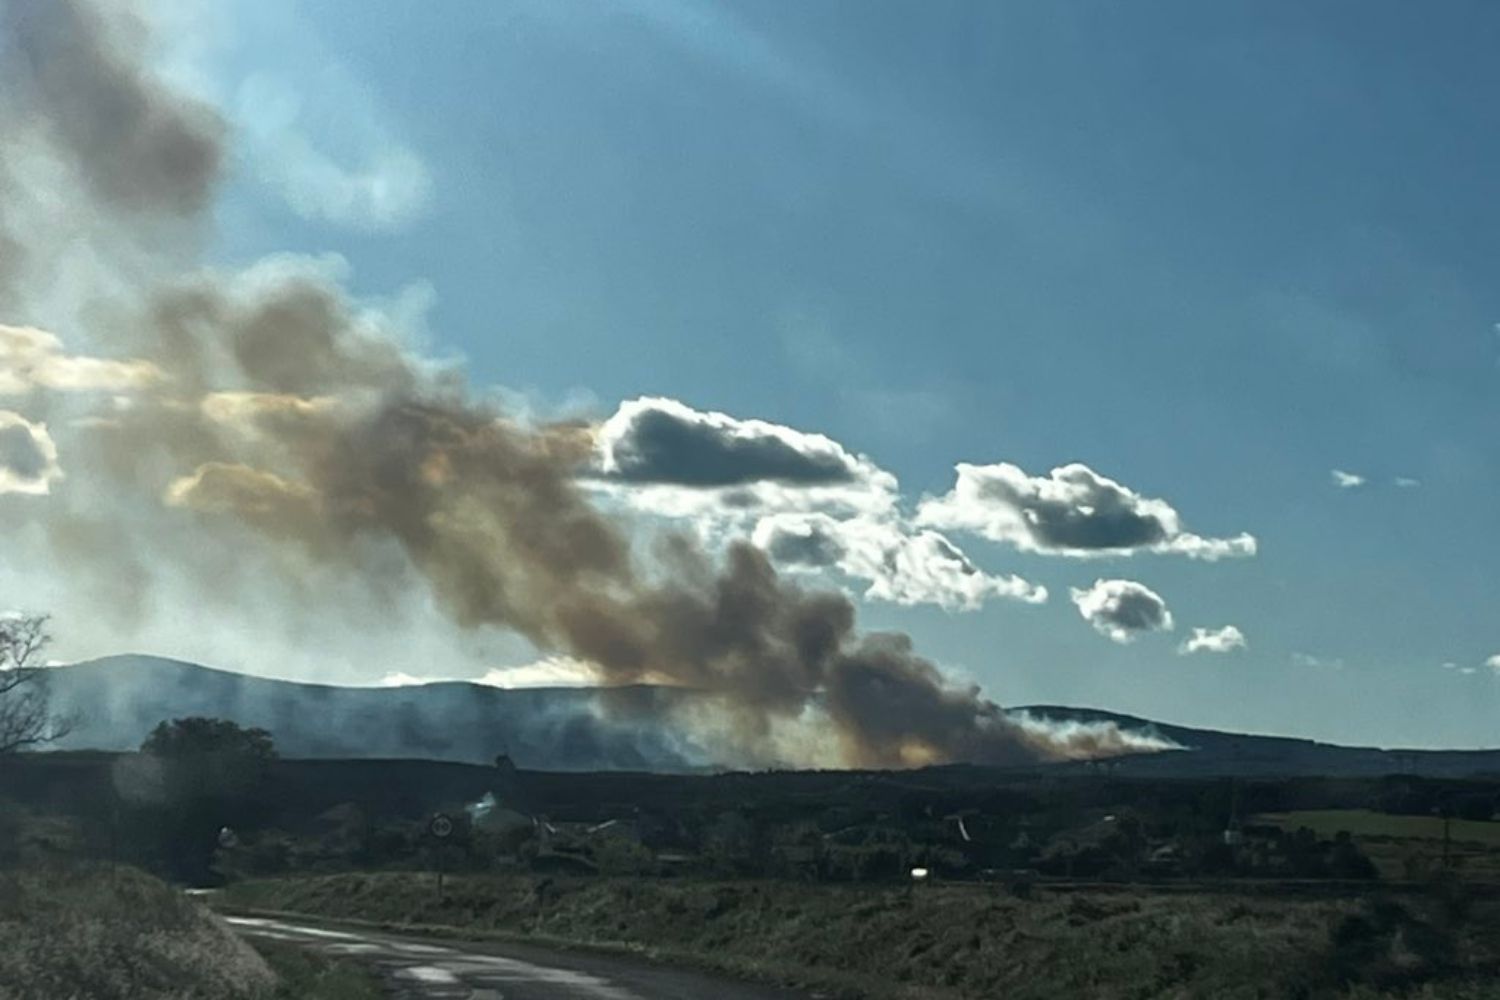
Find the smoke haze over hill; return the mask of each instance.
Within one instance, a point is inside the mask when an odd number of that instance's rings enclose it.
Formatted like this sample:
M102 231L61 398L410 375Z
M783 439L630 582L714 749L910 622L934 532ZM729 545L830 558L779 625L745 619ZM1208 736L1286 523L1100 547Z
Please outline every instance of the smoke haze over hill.
M391 317L363 308L342 289L337 265L278 256L235 271L204 267L198 248L214 224L209 208L230 152L228 127L213 107L169 87L151 71L149 21L131 5L13 0L5 5L0 241L7 249L0 295L13 433L12 487L0 498L22 541L8 582L42 605L56 601L64 631L98 610L101 633L217 631L216 614L264 631L244 639L241 659L261 660L279 646L300 648L307 659L371 621L420 616L428 628L518 635L535 648L587 662L607 686L651 682L690 687L706 697L683 722L726 759L893 766L960 760L1007 762L1111 754L1139 748L1120 733L1102 731L1083 738L1015 724L976 688L954 685L902 635L860 633L851 599L839 592L804 589L780 576L761 551L739 540L717 558L685 534L648 534L593 502L575 481L594 453L594 425L526 421L466 385L461 368L417 353ZM25 577L25 566L56 568L40 586Z

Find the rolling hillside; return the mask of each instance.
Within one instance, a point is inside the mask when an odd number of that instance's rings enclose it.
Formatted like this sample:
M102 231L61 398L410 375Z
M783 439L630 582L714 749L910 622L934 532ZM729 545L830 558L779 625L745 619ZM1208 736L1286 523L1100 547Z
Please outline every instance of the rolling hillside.
M195 715L217 716L270 730L284 756L314 758L411 758L487 764L503 750L521 767L556 770L696 770L716 764L670 724L671 709L695 697L690 691L646 686L611 689L550 688L502 689L457 681L396 688L338 687L259 678L166 659L144 656L115 656L55 669L51 677L56 708L76 714L81 722L61 747L65 749L132 750L161 719ZM1455 777L1500 772L1500 751L1407 751L1339 746L1302 739L1229 733L1171 725L1105 711L1057 706L1035 706L1016 710L1051 719L1115 723L1126 729L1151 728L1185 749L1130 757L1109 765L1120 772L1146 777L1200 776L1215 774L1369 776L1400 772ZM1084 770L1093 764L1056 765L1062 770Z
M458 682L389 688L341 687L259 678L162 658L135 655L109 657L55 669L50 678L55 709L78 716L79 723L60 749L133 750L160 720L188 716L217 716L271 731L282 756L317 758L411 758L486 763L505 751L521 766L566 770L630 769L687 770L702 762L702 756L660 724L677 692L643 686L602 691L574 688L504 689Z

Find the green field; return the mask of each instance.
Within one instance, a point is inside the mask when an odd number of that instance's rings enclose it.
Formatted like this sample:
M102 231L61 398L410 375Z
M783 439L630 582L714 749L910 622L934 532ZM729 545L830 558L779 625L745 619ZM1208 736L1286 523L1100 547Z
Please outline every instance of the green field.
M1314 810L1261 814L1254 821L1279 826L1290 831L1305 826L1321 837L1330 837L1341 831L1346 831L1357 837L1385 837L1397 839L1440 840L1444 837L1444 820L1437 816L1393 815L1361 809L1342 810ZM1450 824L1450 837L1455 844L1481 845L1488 848L1500 848L1500 822L1453 819Z

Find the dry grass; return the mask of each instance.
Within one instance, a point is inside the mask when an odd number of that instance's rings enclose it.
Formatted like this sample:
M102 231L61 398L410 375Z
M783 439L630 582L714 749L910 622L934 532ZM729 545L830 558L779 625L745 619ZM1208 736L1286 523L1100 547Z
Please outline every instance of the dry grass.
M987 888L928 886L919 891L751 882L702 883L661 880L570 880L521 877L451 878L447 901L439 903L430 875L383 873L247 883L229 890L229 904L411 925L434 925L641 951L743 975L836 991L842 995L880 998L1005 997L1009 1000L1180 998L1386 997L1429 986L1432 997L1468 997L1459 982L1490 959L1406 906L1353 901L1137 893L1047 894L1024 900Z
M280 979L273 1000L375 1000L386 995L376 974L370 969L354 962L321 955L291 943L262 940L256 942L255 947Z
M209 911L159 881L129 868L114 872L103 866L77 866L0 872L0 1000L196 1000L200 998L244 998L268 995L275 986L275 977L264 961Z

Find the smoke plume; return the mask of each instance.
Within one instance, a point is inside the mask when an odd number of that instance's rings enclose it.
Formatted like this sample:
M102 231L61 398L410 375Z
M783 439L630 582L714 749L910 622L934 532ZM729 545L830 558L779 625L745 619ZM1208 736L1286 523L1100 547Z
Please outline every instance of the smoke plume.
M645 681L683 686L712 696L717 744L743 761L905 766L952 760L1015 762L1150 749L1119 730L1080 737L1011 720L976 688L954 686L901 635L859 633L852 602L840 593L806 590L780 577L759 550L742 542L715 557L684 536L646 537L594 505L577 483L596 451L592 425L523 421L465 385L461 370L417 355L386 324L351 301L326 263L277 258L234 273L203 268L193 259L231 138L213 109L167 89L149 72L144 22L126 7L73 0L3 0L0 36L7 96L0 110L0 148L25 154L0 170L0 322L28 326L65 316L71 340L102 348L134 380L111 394L90 383L82 396L32 381L22 395L32 410L65 412L71 432L59 458L69 486L84 479L94 500L26 497L29 518L58 558L107 587L139 588L155 560L176 560L204 587L257 585L233 570L243 548L263 570L351 577L396 604L416 577L458 626L513 629L539 648L589 661L606 686ZM65 217L95 250L82 260L35 226L37 205L60 200L78 209ZM61 308L49 273L86 274L91 308Z

